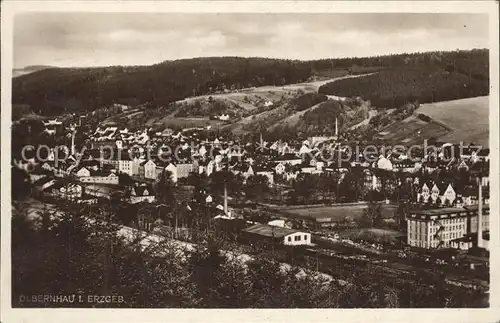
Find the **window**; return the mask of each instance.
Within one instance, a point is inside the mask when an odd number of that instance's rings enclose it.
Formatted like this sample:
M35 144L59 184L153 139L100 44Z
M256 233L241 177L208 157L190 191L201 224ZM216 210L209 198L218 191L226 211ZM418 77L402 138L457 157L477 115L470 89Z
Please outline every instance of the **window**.
M288 242L291 242L292 241L291 237L288 237Z
M307 240L307 235L304 235L304 240Z

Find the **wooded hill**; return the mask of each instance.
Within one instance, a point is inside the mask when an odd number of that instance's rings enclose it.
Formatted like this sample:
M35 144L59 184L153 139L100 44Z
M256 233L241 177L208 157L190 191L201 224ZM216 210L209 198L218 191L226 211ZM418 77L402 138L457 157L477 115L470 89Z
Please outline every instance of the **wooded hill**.
M13 78L12 101L16 104L28 104L33 112L44 115L57 115L62 113L89 111L115 103L161 107L165 107L171 102L191 96L216 93L220 91L267 85L281 85L302 82L313 76L343 75L378 72L370 77L341 81L321 87L321 93L349 96L354 95L373 100L374 105L393 105L412 97L425 101L432 100L454 99L486 94L489 86L488 50L467 51L416 53L360 58L328 59L309 61L284 60L261 58L218 57L185 59L165 62L150 66L122 66L87 68L50 68ZM435 93L430 90L435 85Z
M362 78L346 79L326 84L319 89L319 93L348 97L359 96L366 100L370 100L372 105L380 109L387 109L398 108L409 102L419 101L421 103L426 103L452 100L471 97L484 96L489 94L489 76L488 51L476 50L475 51L442 53L420 56L415 56L404 64L397 60L394 67Z
M36 113L47 115L55 115L64 112L87 111L115 103L134 105L143 104L154 106L165 106L174 101L191 96L210 93L226 89L270 85L280 85L305 81L310 77L311 71L308 65L297 61L256 58L218 57L220 58L199 58L171 61L151 66L139 67L118 67L72 69L64 68L52 68L13 79L13 102L29 104Z

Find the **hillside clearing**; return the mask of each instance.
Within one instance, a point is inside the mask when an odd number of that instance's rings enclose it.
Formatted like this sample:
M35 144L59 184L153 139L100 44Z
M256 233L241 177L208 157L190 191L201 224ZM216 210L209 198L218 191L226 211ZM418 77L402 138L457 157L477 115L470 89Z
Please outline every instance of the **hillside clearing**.
M268 130L271 130L279 126L287 125L288 126L293 126L297 124L302 116L309 111L311 111L317 108L323 102L321 102L305 110L297 112L287 117L281 121L275 124L268 128Z
M447 142L459 144L461 141L465 144L473 143L484 147L488 147L489 135L489 113L488 96L456 100L439 102L421 105L415 112L417 114L422 114L432 118L431 122L424 121L413 115L399 122L390 125L380 130L379 135L380 138L392 144L401 144L405 145L422 144L424 140L432 138Z
M470 142L487 147L489 146L489 96L479 97L425 104L421 105L418 112L426 115L437 121L443 123L453 131L439 138L441 141L448 141L454 143L464 142L468 143Z

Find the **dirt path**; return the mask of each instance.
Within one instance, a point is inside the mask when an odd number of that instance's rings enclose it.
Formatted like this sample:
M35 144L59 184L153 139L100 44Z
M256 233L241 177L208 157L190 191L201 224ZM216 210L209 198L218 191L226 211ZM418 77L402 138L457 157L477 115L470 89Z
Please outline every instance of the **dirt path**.
M368 118L365 119L359 123L354 125L349 128L351 130L353 130L361 126L364 126L369 124L370 120L374 117L378 115L378 111L376 110L370 110L368 111L369 115Z

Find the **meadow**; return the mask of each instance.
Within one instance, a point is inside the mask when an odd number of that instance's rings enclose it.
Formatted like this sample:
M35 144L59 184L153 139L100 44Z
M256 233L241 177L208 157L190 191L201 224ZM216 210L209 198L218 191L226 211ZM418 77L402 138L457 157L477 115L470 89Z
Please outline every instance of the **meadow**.
M481 145L485 147L489 146L489 96L478 97L456 100L425 104L421 105L417 111L430 117L435 120L444 124L449 127L452 131L447 134L440 137L439 140L455 143L463 142L468 143L472 142L477 145Z
M339 204L331 206L312 206L300 208L295 208L297 207L283 209L282 211L289 215L304 218L312 218L317 219L320 221L338 221L347 217L355 220L363 216L364 211L368 205L363 203L364 204L353 204L343 205ZM391 218L395 216L397 209L397 205L388 204L390 205L382 204L381 208L382 218Z

